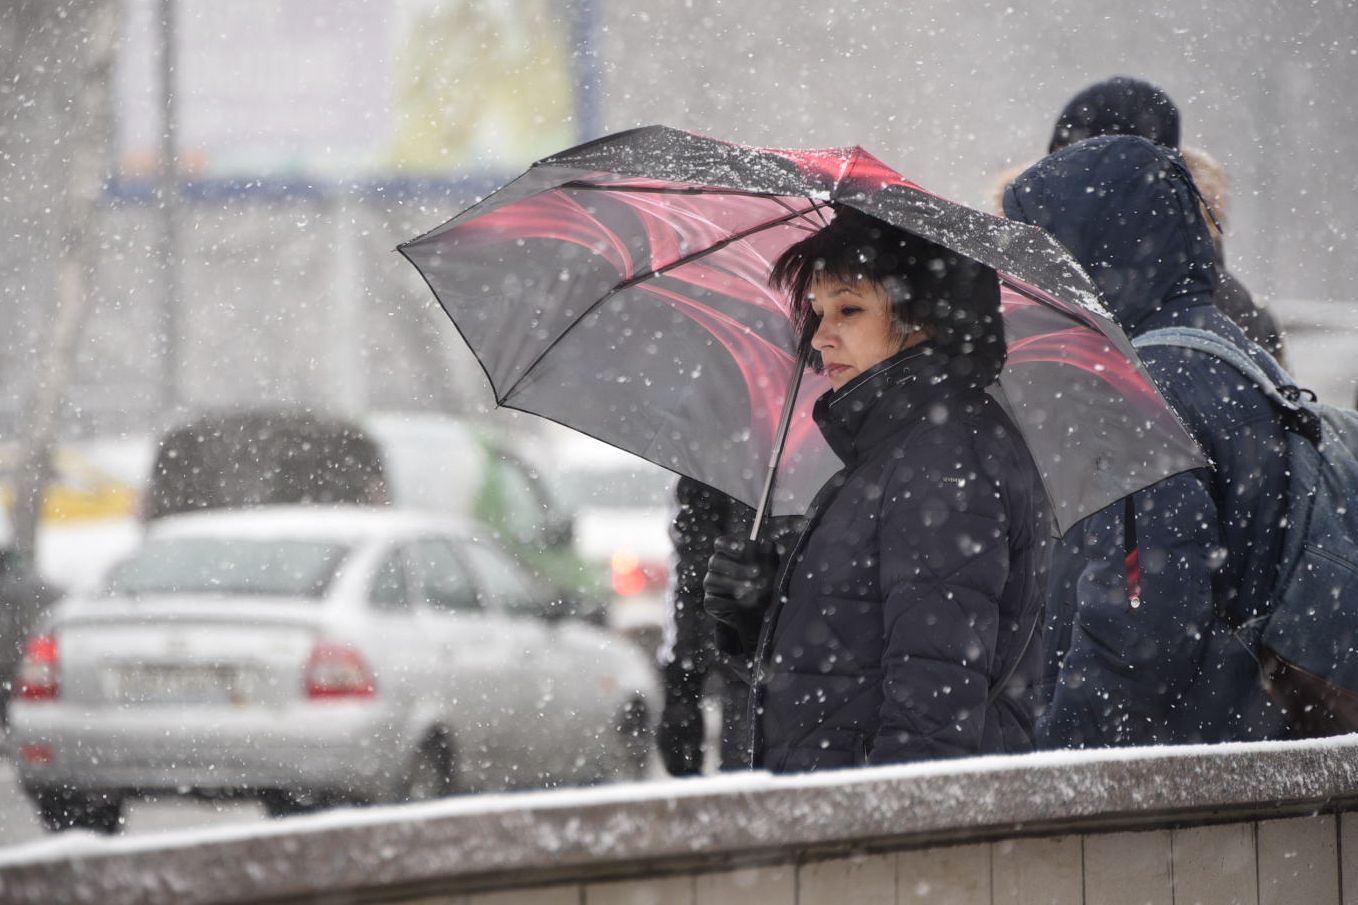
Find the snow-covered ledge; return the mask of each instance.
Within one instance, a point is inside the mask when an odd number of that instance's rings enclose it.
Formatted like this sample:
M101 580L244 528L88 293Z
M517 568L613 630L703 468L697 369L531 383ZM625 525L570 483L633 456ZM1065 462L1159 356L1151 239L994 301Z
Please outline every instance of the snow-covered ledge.
M925 850L950 851L970 843L996 843L986 851L1029 837L1083 837L1118 832L1128 836L1205 824L1248 824L1304 815L1327 821L1329 846L1338 859L1341 823L1332 814L1358 808L1358 735L1322 741L1060 753L990 758L790 777L749 774L578 790L470 797L420 805L347 810L254 826L116 839L70 836L0 851L0 903L194 904L299 901L380 902L528 887L561 889L563 902L706 901L691 879L756 864L771 878L780 864L792 866L791 899L750 890L748 901L809 901L806 866ZM623 898L606 891L639 888L637 881L679 891L678 898ZM912 901L895 866L898 901ZM1089 870L1090 850L1081 847L1080 869ZM993 856L984 862L998 878Z

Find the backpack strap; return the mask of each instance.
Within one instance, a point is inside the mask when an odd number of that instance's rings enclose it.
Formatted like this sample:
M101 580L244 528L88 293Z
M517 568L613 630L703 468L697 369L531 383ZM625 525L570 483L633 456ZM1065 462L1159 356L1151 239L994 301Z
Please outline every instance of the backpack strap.
M1132 344L1138 351L1157 346L1191 349L1211 356L1227 364L1244 376L1260 390L1280 413L1285 428L1302 433L1318 443L1320 438L1320 417L1301 402L1304 393L1280 365L1264 352L1268 365L1276 377L1238 347L1216 333L1198 328L1176 326L1151 330L1132 338ZM1124 524L1124 562L1130 605L1134 609L1140 605L1140 586L1141 572L1135 522L1136 513L1133 496L1125 497Z
M1124 498L1123 540L1124 544L1124 563L1130 607L1135 610L1141 606L1141 569L1136 528L1136 510L1133 493Z
M1187 327L1168 327L1149 331L1133 338L1132 343L1137 350L1158 346L1166 346L1190 349L1208 354L1229 365L1252 382L1282 414L1285 428L1304 435L1314 443L1319 443L1321 438L1321 424L1319 416L1304 403L1303 397L1308 396L1314 401L1315 394L1299 387L1287 372L1265 352L1261 351L1277 376L1272 376L1256 361L1232 343L1214 333L1204 329Z

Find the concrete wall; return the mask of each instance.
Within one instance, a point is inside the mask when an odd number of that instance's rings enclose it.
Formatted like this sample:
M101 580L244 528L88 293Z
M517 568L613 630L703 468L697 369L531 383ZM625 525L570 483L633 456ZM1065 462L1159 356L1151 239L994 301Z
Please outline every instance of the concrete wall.
M336 812L248 827L103 841L80 838L0 852L0 900L9 905L128 905L314 902L496 903L737 903L741 905L845 905L856 902L1119 905L1123 903L1328 905L1358 901L1358 735L1320 742L1187 747L985 758L790 777L750 774L594 789L465 798L421 805Z
M629 881L556 885L544 888L422 898L421 905L487 905L510 902L558 905L727 905L732 902L765 905L844 905L858 902L885 905L1281 905L1337 905L1358 901L1358 815L1344 814L1134 832L1026 838L770 865Z

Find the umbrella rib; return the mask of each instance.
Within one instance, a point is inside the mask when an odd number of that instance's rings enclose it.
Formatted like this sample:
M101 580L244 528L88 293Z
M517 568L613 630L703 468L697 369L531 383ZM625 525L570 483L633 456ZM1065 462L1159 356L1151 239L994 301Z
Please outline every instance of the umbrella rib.
M607 192L611 191L646 194L697 195L725 195L756 198L767 198L797 216L805 216L813 212L817 213L821 221L821 227L828 225L823 213L824 204L814 205L806 211L796 212L788 202L787 196L770 193L753 192L715 187L682 188L672 187L632 186L621 184L598 185L584 182L572 182L561 185L562 189L597 191Z
M829 225L829 221L825 219L823 212L824 205L813 206L811 209L803 212L795 212L784 196L774 196L770 195L769 198L790 212L795 213L800 217L804 217L814 211L820 219L821 223L821 227L816 227L814 223L811 224L814 229L818 231L819 229Z
M611 289L592 304L535 357L522 373L499 399L504 400L510 399L520 384L564 338L575 324L579 323L615 295L642 282L712 254L751 235L798 218L827 205L821 202L811 201L812 206L805 211L791 211L787 215L761 223L735 234L702 250L678 259L663 267L651 270L626 280Z
M675 187L641 186L622 184L612 184L600 185L578 181L561 184L560 188L565 189L610 192L608 191L635 193L685 195L730 195L746 197L760 197L774 199L780 199L784 197L776 194L718 187L683 188Z

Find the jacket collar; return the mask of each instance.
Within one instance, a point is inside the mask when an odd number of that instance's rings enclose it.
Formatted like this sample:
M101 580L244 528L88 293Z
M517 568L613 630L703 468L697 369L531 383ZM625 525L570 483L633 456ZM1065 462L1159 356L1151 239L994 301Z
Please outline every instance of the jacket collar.
M932 343L926 342L896 354L860 374L839 390L826 392L816 402L813 415L828 444L846 465L850 465L914 419L919 410L953 382L948 378L946 360Z

